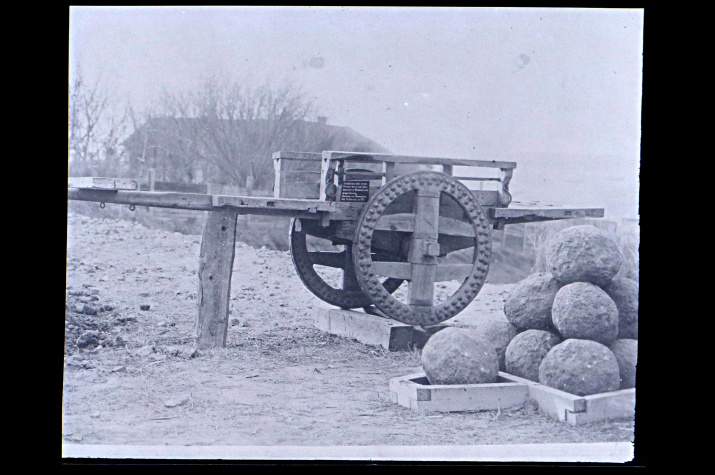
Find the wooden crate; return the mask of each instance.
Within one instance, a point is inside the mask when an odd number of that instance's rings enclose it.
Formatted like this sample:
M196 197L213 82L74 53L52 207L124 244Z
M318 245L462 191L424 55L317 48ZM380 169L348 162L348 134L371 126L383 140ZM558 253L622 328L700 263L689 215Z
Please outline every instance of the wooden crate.
M497 383L485 384L443 385L430 385L424 373L417 373L390 379L390 394L393 402L416 411L427 411L446 412L492 410L502 409L523 404L528 396L528 386L520 382L514 382L508 374L500 372Z
M274 192L274 198L309 199L319 199L320 193L321 169L321 153L287 152L275 152L273 156L275 177Z
M633 419L635 414L635 388L615 391L587 396L578 396L502 372L500 372L497 383L487 384L453 385L430 385L423 372L390 379L390 393L393 402L416 411L456 412L461 411L496 410L523 404L528 399L536 400L540 410L553 418L566 422L574 426L613 419Z

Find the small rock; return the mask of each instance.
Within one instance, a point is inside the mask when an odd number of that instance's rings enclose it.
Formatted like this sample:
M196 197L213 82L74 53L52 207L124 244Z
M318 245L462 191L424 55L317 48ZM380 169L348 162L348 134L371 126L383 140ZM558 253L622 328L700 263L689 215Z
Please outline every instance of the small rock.
M121 372L126 373L127 370L126 366L118 366L111 369L110 372Z
M179 398L167 400L164 404L165 407L170 408L176 407L184 404L188 402L188 398L184 397L185 398Z
M91 416L89 417L94 418L99 418L101 415L100 411L95 411L89 415Z
M99 294L99 290L95 288L94 289L90 289L89 292L90 295L97 295Z
M99 309L100 312L110 311L114 310L114 307L110 305L102 305Z
M97 309L94 307L86 304L83 306L83 310L81 313L88 315L96 315L97 313Z
M190 349L184 349L181 354L181 357L185 359L189 359L198 357L200 354L198 350L194 348Z
M79 348L96 347L99 342L99 336L100 338L99 332L93 331L89 331L84 333L77 339L76 343Z
M139 294L140 297L144 297L145 298L150 296L150 293L148 292L143 292Z
M230 320L232 326L240 325L240 321L236 318L234 318Z
M144 311L148 311L150 309L150 305L146 304L142 305L139 306L140 310Z
M146 357L150 355L154 352L154 347L150 345L147 345L136 350L135 353L138 356L142 357Z

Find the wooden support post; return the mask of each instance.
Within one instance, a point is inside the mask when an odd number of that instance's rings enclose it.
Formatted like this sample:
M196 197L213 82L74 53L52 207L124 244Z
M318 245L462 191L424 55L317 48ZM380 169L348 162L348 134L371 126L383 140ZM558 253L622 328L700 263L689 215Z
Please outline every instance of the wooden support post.
M150 193L155 191L155 182L156 172L154 168L149 168L148 173L149 189ZM146 211L150 214L154 214L152 212L152 208L150 207L146 207Z
M225 348L228 323L231 279L235 253L236 226L238 212L233 209L209 211L203 232L199 260L199 270L198 315L196 325L196 345L197 349L218 348Z

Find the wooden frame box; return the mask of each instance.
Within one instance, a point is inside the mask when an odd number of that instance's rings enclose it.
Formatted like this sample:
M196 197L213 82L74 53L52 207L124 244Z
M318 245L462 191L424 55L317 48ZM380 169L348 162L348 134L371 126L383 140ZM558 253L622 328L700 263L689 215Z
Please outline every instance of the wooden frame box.
M393 402L416 411L426 410L441 412L496 410L523 404L527 399L536 400L540 410L551 417L575 426L613 419L633 419L635 415L635 388L614 391L586 396L578 396L500 371L497 383L487 384L453 385L430 385L424 373L417 373L390 379L390 394Z
M390 379L390 388L391 398L393 402L417 411L427 410L441 412L492 410L502 409L523 404L528 396L528 386L520 382L514 382L509 374L499 372L498 382L489 384L441 385L430 385L424 373L417 373Z

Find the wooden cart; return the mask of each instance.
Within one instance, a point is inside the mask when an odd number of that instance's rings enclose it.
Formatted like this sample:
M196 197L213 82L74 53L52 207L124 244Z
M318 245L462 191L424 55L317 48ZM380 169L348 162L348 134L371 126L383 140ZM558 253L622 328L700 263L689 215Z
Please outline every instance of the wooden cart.
M70 178L69 199L144 206L211 211L204 230L200 260L199 346L202 328L206 329L208 341L215 341L222 331L225 340L236 218L238 214L256 214L292 217L290 236L291 255L298 275L309 290L325 302L340 308L362 308L411 325L434 325L455 316L475 298L485 282L491 258L491 229L502 229L509 224L575 218L596 218L605 216L602 208L566 208L554 206L526 206L513 203L508 187L517 163L507 162L331 151L321 153L277 152L273 155L275 170L274 197L236 196L183 193L141 192L135 180L100 178ZM321 266L342 269L342 282L331 286L316 269ZM460 284L451 295L437 300L435 283L455 280ZM404 283L407 287L406 297L398 298L393 293ZM482 189L469 189L464 182L483 183ZM326 244L311 251L308 241Z

